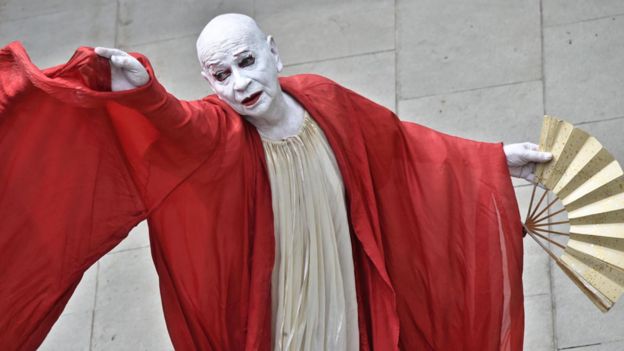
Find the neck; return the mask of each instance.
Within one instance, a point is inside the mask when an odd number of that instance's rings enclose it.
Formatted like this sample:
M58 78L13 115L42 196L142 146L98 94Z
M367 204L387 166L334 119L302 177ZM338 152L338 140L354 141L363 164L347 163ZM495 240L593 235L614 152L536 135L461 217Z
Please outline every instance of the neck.
M258 131L263 137L276 140L283 139L290 136L296 135L300 129L304 118L304 109L299 103L290 96L280 90L279 94L275 98L271 107L266 113L261 116L247 118L248 121L255 126Z

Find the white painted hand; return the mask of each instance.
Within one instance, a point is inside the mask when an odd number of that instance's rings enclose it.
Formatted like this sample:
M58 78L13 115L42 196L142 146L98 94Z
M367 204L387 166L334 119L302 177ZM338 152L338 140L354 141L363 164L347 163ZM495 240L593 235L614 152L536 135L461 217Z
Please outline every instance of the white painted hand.
M507 163L511 176L525 179L531 182L534 182L534 173L536 164L548 162L552 159L552 153L538 151L539 146L529 142L523 143L504 145L504 152L507 159Z
M145 85L150 79L149 75L144 67L138 60L122 50L110 48L96 47L94 51L98 55L109 59L111 70L111 91L119 91L130 90Z

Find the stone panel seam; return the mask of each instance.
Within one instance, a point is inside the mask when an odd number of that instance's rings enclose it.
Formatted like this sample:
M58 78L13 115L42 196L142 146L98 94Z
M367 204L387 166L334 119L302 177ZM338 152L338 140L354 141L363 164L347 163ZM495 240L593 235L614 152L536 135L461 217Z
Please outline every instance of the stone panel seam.
M592 120L577 122L576 122L573 124L577 126L581 125L585 125L595 123L606 122L619 120L624 119L624 116L618 116L614 117L611 117L605 118L598 120Z
M601 345L603 343L590 343L592 344L587 344L571 346L560 348L556 349L559 350L570 350L579 348L583 348L585 347Z
M139 246L130 248L120 249L115 251L109 252L105 256L114 255L121 253L137 250L143 249L150 248L150 245L143 245Z
M399 50L398 29L399 27L397 23L397 1L399 0L394 0L393 4L394 8L393 14L394 14L393 24L394 26L394 52L394 83L395 87L394 98L394 110L398 116L399 96L399 79L398 75L399 69L398 54Z
M403 97L399 100L405 102L405 101L414 100L425 98L429 98L439 96L445 96L482 90L509 86L525 84L530 83L541 82L541 79L531 79L529 80L517 81L506 83L492 85L459 90L444 92L427 95L418 96L410 97Z
M549 25L544 25L543 28L547 28L547 29L567 26L577 24L589 22L598 21L610 18L615 18L624 16L624 13L618 13L616 14L608 15L597 17L580 20L576 21L560 23Z
M285 64L284 67L291 67L309 64L320 63L339 60L344 59L353 58L363 56L369 56L379 54L394 52L396 49L385 49L381 50L369 52L359 53L347 55L321 59L308 61L297 62L293 63Z
M120 5L120 0L116 0L116 16L115 20L114 37L114 46L116 49L119 45L119 38L120 18L120 9L121 3Z
M191 37L198 37L200 33L198 31L197 33L185 34L177 36L166 38L161 38L157 40L144 42L132 43L131 45L125 44L117 44L120 45L120 49L126 50L131 50L131 48L134 48L144 46L164 43L172 41L176 41L184 38Z
M89 351L93 350L94 334L95 317L96 311L97 297L99 285L99 262L96 262L95 285L95 290L93 300L93 308L91 316L90 340L89 345Z
M541 297L546 296L548 296L552 295L548 292L544 293L540 293L528 294L524 294L524 298Z

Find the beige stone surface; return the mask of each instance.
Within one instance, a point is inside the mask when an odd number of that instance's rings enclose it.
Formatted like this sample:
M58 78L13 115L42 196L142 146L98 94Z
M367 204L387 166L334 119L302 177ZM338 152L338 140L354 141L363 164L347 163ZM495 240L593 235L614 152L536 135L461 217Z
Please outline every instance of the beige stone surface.
M204 0L186 0L174 2L165 0L118 0L119 8L116 22L110 25L117 28L117 45L131 47L141 44L158 42L164 40L180 38L185 36L199 33L210 19L218 14L230 12L238 12L252 15L253 0L208 1Z
M106 2L98 6L82 7L62 6L56 11L35 16L18 19L14 19L0 6L0 46L4 46L10 42L17 40L21 41L26 48L33 62L40 68L45 68L66 62L79 46L115 46L115 27L111 24L115 23L117 7L116 2Z
M608 17L620 14L624 14L624 3L620 0L542 0L544 26L553 26L583 21L587 21L604 17Z
M186 0L176 2L139 0L0 0L0 46L21 39L35 63L41 67L64 63L80 45L114 46L148 55L166 89L183 99L197 99L211 92L199 75L194 49L195 37L213 15L233 10L254 15L267 32L275 36L286 67L285 74L309 72L325 75L396 111L403 119L415 121L442 131L472 139L509 142L538 141L542 114L549 113L583 125L583 129L595 136L618 160L624 160L624 145L621 141L624 118L624 3L619 0L447 0L351 0L338 2L327 0L236 0L232 1ZM90 269L40 350L172 350L164 323L145 223L132 230L128 238ZM616 304L613 311L604 316L544 255L539 247L526 237L523 275L526 306L525 351L568 350L611 351L624 349L624 303ZM521 211L531 193L524 181L514 180Z
M367 1L347 1L325 2L320 4L303 2L297 2L296 5L268 7L275 10L263 10L261 2L256 4L257 20L267 34L273 35L277 42L284 65L289 65L390 50L394 49L394 2L389 0L369 0Z
M539 0L516 1L512 0L484 0L474 1L456 0L448 1L426 0L398 0L397 5L397 47L399 83L398 95L402 99L406 99L535 80L541 78L540 31L540 11Z
M140 248L144 248L149 246L149 237L148 230L147 221L143 221L131 230L127 237L119 243L116 247L111 250L111 253L129 250Z
M578 22L559 26L544 28L544 61L546 110L547 114L561 117L573 123L604 120L624 116L624 99L622 99L622 81L624 81L624 72L621 58L624 53L624 16L613 16L596 20Z
M323 75L352 90L394 111L395 107L395 56L393 51L360 55L356 56L338 59L326 60L304 64L286 66L283 72L284 75L289 75L305 73L310 73ZM369 74L361 74L363 68L368 70Z
M552 337L553 328L552 319L552 307L550 294L543 294L539 295L529 296L525 298L525 312L526 324L525 331L524 350L529 351L549 351L554 350L554 341Z
M197 58L195 46L197 35L192 34L186 36L173 39L169 39L153 43L138 45L126 49L141 53L148 57L154 68L156 76L166 89L180 99L191 100L199 99L213 92L201 74L201 68Z
M165 325L158 287L158 280L151 256L149 247L107 254L99 263L98 287L93 325L92 350L171 350L172 348Z
M53 327L43 344L39 347L38 351L79 351L90 350L90 346L92 326L93 311L80 312L65 314L61 315L59 319Z
M414 99L399 99L398 114L403 119L425 125L448 134L460 136L465 138L483 141L513 143L513 142L530 141L537 143L543 111L541 81L530 82L487 88L481 88L463 92L437 95Z

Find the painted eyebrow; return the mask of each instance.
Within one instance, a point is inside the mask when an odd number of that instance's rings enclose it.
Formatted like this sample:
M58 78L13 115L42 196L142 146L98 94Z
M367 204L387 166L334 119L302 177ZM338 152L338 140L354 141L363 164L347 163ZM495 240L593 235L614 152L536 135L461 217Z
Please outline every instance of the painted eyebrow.
M250 53L250 51L246 49L245 49L243 50L242 50L238 52L233 54L233 56L237 56L235 57L248 53Z
M221 62L218 60L210 60L210 59L203 62L202 63L203 67L207 68L205 69L210 69L214 66L219 64ZM251 52L249 50L245 49L233 54L233 56L237 57L244 54L251 54Z
M217 61L208 61L204 64L204 68L210 71L214 70L219 67L219 62Z

